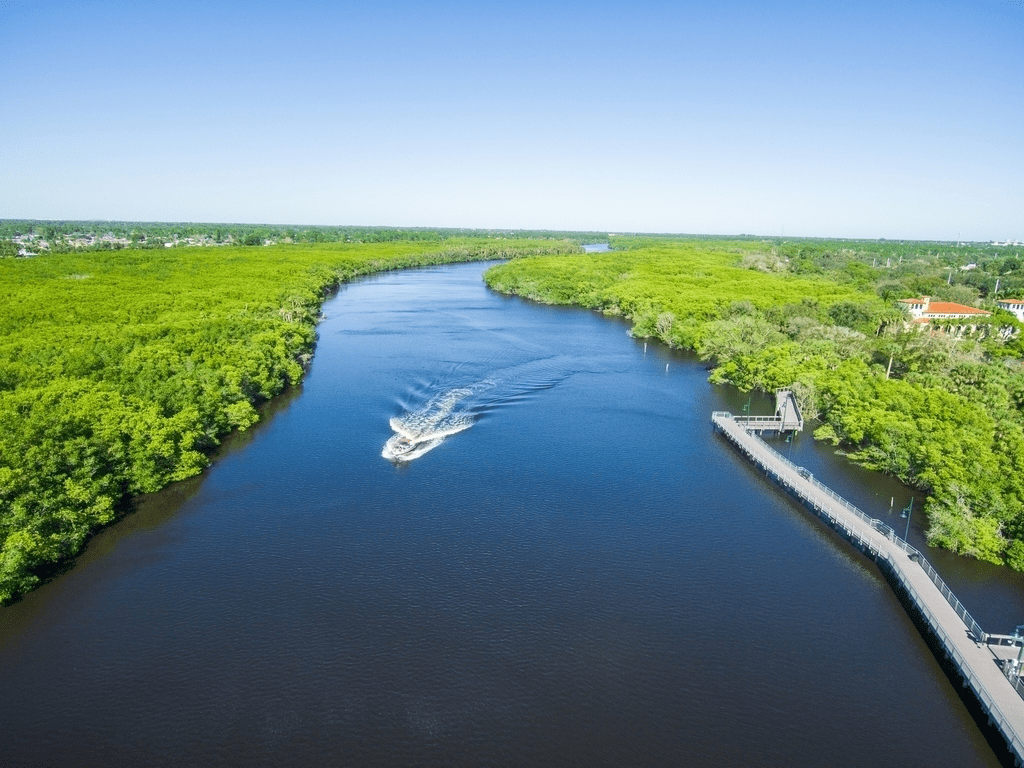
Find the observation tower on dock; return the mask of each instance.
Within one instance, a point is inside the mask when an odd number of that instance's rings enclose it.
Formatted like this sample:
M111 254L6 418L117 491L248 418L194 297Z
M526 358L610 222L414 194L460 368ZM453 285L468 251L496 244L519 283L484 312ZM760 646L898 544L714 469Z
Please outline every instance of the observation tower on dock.
M736 423L742 426L749 432L755 432L761 434L767 431L781 433L802 431L804 424L803 418L795 397L790 389L778 389L776 393L776 408L774 416L757 416L747 415L734 417Z

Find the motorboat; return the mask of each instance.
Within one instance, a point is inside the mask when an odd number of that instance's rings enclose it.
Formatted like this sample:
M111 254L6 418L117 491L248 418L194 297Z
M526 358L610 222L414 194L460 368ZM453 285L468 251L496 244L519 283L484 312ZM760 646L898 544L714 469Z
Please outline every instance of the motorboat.
M416 439L401 433L394 435L386 442L381 455L388 460L398 463L411 461L421 456L443 442L444 436L433 436L422 439Z

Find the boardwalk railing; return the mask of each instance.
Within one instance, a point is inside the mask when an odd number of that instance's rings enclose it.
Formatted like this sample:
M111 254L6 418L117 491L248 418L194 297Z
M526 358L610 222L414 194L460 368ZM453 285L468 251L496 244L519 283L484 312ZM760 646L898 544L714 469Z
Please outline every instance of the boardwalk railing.
M937 637L962 676L965 686L970 688L986 712L992 725L998 730L1020 762L1020 756L1024 756L1024 741L1014 727L1014 720L1007 716L997 702L995 697L978 676L973 667L963 656L942 624L928 609L926 600L922 599L898 566L885 556L890 569L907 593L909 598L921 612L925 620ZM1024 689L1019 678L1009 681L1014 687L1018 694L1024 697Z
M814 478L809 471L794 464L755 436L754 431L728 412L719 411L712 414L712 420L716 427L757 466L804 503L848 540L875 560L905 595L910 604L916 608L947 656L959 671L965 687L970 689L986 713L990 722L1004 738L1018 765L1024 767L1024 718L1018 705L1024 696L1024 682L1019 678L1009 679L992 667L993 658L978 655L991 639L998 644L1002 636L986 634L920 552L898 536L890 526L866 514ZM930 591L929 580L939 595L923 594L921 590ZM943 601L952 609L956 617L947 613ZM957 618L969 632L957 628ZM915 562L926 578L913 569ZM907 559L897 555L901 551L907 554ZM1012 689L1001 688L1007 681Z
M783 425L783 418L779 416L735 416L736 422L748 428L757 429L780 429Z
M762 443L764 451L772 455L775 460L787 465L810 482L817 491L830 497L837 503L872 527L886 535L893 543L908 554L911 560L915 560L938 588L942 595L961 618L972 635L979 642L986 643L987 635L949 588L922 553L896 534L894 530L882 521L871 517L813 477L802 468L796 465L766 444ZM713 421L717 424L726 419L731 419L741 426L745 426L745 417L733 417L731 413L726 411L717 411L712 414ZM830 517L831 522L842 527L847 534L858 535L844 527L841 522ZM763 463L751 456L758 464ZM867 545L873 550L873 546Z

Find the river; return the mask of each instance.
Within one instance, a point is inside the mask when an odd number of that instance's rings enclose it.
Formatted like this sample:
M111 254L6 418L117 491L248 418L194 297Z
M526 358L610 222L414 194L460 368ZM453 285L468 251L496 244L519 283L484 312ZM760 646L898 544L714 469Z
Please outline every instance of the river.
M513 765L518 766L997 765L994 752L876 568L758 474L709 426L713 409L740 411L748 396L709 384L698 360L630 337L624 323L582 310L541 306L486 290L478 263L382 274L344 286L325 304L316 356L302 387L270 404L261 425L228 441L206 474L137 501L137 512L96 536L72 569L0 613L0 761L5 765ZM962 600L988 631L1006 631L1024 619L1020 575L929 552ZM886 518L892 496L898 511L910 499L899 484L851 466L806 435L780 448L870 513ZM459 430L411 462L393 463L380 455L396 420L423 429L458 424ZM768 401L754 397L751 410L766 413ZM921 544L916 514L910 540Z

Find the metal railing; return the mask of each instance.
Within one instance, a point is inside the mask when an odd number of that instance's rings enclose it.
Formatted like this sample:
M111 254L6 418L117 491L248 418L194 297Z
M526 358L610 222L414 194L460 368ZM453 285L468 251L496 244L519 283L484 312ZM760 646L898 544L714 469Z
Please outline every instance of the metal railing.
M970 687L987 712L991 723L1001 733L1011 750L1019 760L1024 760L1024 739L1017 735L1010 718L1006 716L996 702L995 698L980 679L975 675L971 666L959 651L949 635L908 580L904 578L901 570L887 555L883 554L891 569L908 595L918 607L922 615L942 644L960 672L966 686ZM1018 694L1024 697L1023 687L1019 678L1011 682Z
M821 503L820 493L880 533L921 568L964 624L976 642L987 643L989 638L922 553L896 534L892 527L880 520L871 517L813 477L806 469L797 466L759 439L728 411L713 412L712 419L754 463L773 474L778 482L801 498L849 540L863 550L869 552L879 561L885 562L961 672L966 685L970 687L988 712L992 723L1001 733L1020 764L1024 765L1024 743L983 683L976 676L945 630L906 577L903 568L873 542L838 518ZM769 466L769 458L781 464L814 489L815 493L808 493L795 478L784 478ZM1007 680L1018 695L1024 700L1024 678L1015 677ZM748 437L755 438L752 442L744 441L738 433L739 429Z
M1010 680L1014 688L1019 695L1024 699L1024 678L1018 676Z
M976 642L987 643L990 636L985 633L922 553L896 534L892 527L880 520L871 517L813 477L807 470L794 464L762 441L755 438L753 446L747 444L735 433L730 434L729 423L749 437L754 437L752 432L743 428L740 417L733 417L730 412L718 411L712 413L712 419L754 463L766 470L770 470L766 456L780 462L813 488L880 533L920 566L961 620ZM893 561L890 555L829 511L817 496L797 487L797 483L776 475L776 480L812 506L813 510L858 547L885 562L962 672L965 680L989 712L993 723L1003 735L1012 749L1024 765L1024 744L995 702L994 698L972 671L945 630L904 575L902 567ZM1008 679L1017 694L1024 700L1024 677Z
M782 388L775 391L777 403L778 401L778 395L785 393L788 401L792 403L794 413L799 426L797 427L801 432L804 425L804 421L800 407L794 394L791 389Z
M737 416L733 418L737 423L749 426L751 425L772 424L782 425L783 421L783 418L779 416Z
M759 439L757 448L788 467L819 491L825 494L849 512L883 534L921 567L964 623L975 639L979 642L985 642L987 635L952 592L922 553L896 534L894 530L882 521L871 517L810 475ZM729 411L717 411L712 413L712 420L726 430L725 424L731 421L738 427L742 427L741 420L747 417L734 417ZM831 522L842 527L850 535L856 535L858 539L863 539L859 535L829 516ZM809 501L814 501L809 495L796 491ZM869 544L871 550L877 552L877 548ZM764 462L758 461L762 466L766 466Z

